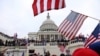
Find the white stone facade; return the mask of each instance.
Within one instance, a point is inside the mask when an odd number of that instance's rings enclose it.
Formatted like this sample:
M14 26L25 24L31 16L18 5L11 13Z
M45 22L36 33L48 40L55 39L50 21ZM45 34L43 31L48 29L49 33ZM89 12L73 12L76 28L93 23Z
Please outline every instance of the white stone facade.
M76 39L69 41L66 40L65 42L65 37L62 36L57 30L58 27L56 25L50 18L49 14L48 13L47 19L44 21L40 27L39 31L37 32L29 32L28 35L29 40L28 45L24 46L17 47L17 48L16 50L16 46L8 46L7 45L8 49L5 53L5 56L13 56L11 55L15 54L15 56L22 56L24 51L24 56L29 56L33 53L28 52L31 50L35 50L35 53L39 54L44 56L44 51L49 51L51 55L56 54L58 56L62 53L66 54L66 50L70 50L70 54L72 54L74 50L78 48L83 47L84 43L85 42L81 39ZM6 40L11 41L15 40L12 38L7 38L10 37L2 34L0 34L0 39L2 39L5 43ZM65 45L66 45L64 49L64 52L61 52L59 46L58 48L59 44L63 44L62 43ZM0 48L3 47L2 45Z

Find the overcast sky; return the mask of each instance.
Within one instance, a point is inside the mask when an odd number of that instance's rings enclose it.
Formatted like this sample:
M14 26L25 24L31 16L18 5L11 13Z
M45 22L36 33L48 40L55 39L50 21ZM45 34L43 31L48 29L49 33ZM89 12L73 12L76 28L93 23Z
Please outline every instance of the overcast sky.
M66 8L58 10L47 11L42 13L35 17L33 15L32 6L33 0L0 0L0 32L2 32L8 35L13 36L13 34L17 32L18 33L18 37L21 38L25 37L30 32L36 32L38 31L40 26L43 22L44 20L45 22L48 11L50 14L51 20L53 20L58 27L62 21L67 17L71 10L87 15L95 18L100 19L100 9L99 4L100 6L100 0L66 0ZM87 18L84 23L77 35L81 33L85 35L86 37L87 33L89 36L93 30L96 26L98 22L98 21L95 20L90 18Z

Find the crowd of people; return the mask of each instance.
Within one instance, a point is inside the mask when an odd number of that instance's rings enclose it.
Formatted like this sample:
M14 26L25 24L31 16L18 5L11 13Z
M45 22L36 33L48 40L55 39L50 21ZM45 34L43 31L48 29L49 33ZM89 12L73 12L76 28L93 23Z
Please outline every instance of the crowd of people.
M93 43L91 45L90 44L88 48L83 47L85 48L80 48L76 49L71 55L69 51L66 51L66 54L62 53L58 56L62 56L100 56L100 41ZM35 53L35 50L34 50L32 55L29 56L57 56L56 54L50 54L50 52L49 51L45 51L44 54L45 55L40 55L40 53ZM6 46L15 45L15 42L13 41L7 41L4 43L0 38L0 46L4 46L8 45ZM0 49L0 56L4 56L4 54L7 49L8 48L4 47ZM24 40L23 41L24 43ZM20 44L21 44L21 43L20 42ZM2 49L4 50L1 50Z
M30 52L32 53L28 56L57 56L57 54L50 54L50 52L48 51L44 51L44 55L42 55L39 53L35 53L35 50L31 50ZM62 53L58 56L71 56L70 52L68 51L66 51L66 54Z
M6 40L4 43L4 41L0 39L0 46L17 46L15 45L21 46L25 46L27 43L25 39L20 40L16 40L15 42L15 40L11 41Z

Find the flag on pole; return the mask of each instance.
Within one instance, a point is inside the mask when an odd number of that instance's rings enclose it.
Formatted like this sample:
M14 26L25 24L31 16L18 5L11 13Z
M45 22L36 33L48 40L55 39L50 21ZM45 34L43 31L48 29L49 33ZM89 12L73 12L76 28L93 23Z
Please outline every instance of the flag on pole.
M14 37L13 35L14 39L17 39L17 35L18 37L17 33L14 33Z
M34 0L33 5L32 3L32 7L34 15L34 16L38 15L38 14L43 12L46 11L56 9L60 9L65 7L65 0Z
M70 40L74 38L77 33L82 25L84 21L88 16L82 14L72 11L71 12L68 16L60 25L58 29L58 33L59 32Z
M25 43L24 41L26 48L28 45L28 39L25 39Z
M87 47L93 43L99 40L100 42L100 22L96 27L92 33L86 41L84 47Z
M17 35L18 37L17 33L14 33L14 34L13 38L14 36L15 46L18 46L18 42Z

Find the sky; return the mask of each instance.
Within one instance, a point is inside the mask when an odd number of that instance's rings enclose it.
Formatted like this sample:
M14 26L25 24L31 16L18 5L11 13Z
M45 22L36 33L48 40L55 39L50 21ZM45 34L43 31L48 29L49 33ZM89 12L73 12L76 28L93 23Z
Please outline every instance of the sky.
M30 32L38 32L40 26L42 25L43 21L44 21L48 18L46 18L48 12L50 15L50 19L54 21L57 26L59 26L62 21L66 18L71 11L72 10L83 14L86 15L91 16L89 17L84 21L84 23L77 34L78 36L81 33L85 35L86 36L91 34L91 33L94 29L98 23L100 21L95 20L91 18L90 17L97 18L95 19L100 19L100 9L99 4L100 6L100 0L65 0L66 2L66 8L58 10L56 10L46 11L34 17L34 15L32 9L32 4L34 0L0 0L0 32L2 32L10 36L13 36L15 32L16 33L18 34L18 38L23 38L28 36L26 35Z

